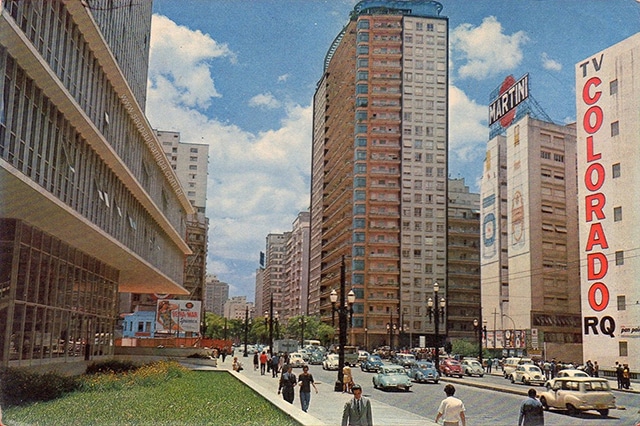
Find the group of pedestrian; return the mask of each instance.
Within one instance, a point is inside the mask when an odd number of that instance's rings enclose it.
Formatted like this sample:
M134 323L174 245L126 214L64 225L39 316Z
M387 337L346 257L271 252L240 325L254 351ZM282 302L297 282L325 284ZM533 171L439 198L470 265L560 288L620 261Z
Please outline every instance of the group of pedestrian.
M630 381L631 375L629 365L626 363L622 364L617 361L615 363L615 369L617 381L617 385L618 389L630 389Z
M293 369L291 365L286 365L279 381L278 394L282 394L284 400L292 404L293 404L295 396L295 391L296 383L299 387L299 393L302 411L307 412L310 403L311 395L311 386L315 389L316 394L319 393L314 381L313 375L309 373L309 366L303 366L303 372L298 377L293 373Z

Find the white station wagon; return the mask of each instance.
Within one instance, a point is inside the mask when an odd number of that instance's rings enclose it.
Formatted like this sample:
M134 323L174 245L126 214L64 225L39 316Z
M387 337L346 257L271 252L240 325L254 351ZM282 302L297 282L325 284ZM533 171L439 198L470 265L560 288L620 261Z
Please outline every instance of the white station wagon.
M567 410L572 416L582 411L593 410L598 411L603 417L607 417L610 409L616 409L615 397L610 388L609 383L606 379L602 378L584 377L566 377L556 379L551 388L545 391L540 394L540 401L545 409L553 408Z

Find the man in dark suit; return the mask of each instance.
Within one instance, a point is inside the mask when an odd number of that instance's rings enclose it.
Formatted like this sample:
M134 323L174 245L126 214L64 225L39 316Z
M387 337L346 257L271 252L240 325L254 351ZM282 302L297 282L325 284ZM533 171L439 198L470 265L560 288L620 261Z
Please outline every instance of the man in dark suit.
M342 419L342 426L373 426L371 406L369 399L362 396L362 389L360 385L355 384L352 386L353 398L345 404Z

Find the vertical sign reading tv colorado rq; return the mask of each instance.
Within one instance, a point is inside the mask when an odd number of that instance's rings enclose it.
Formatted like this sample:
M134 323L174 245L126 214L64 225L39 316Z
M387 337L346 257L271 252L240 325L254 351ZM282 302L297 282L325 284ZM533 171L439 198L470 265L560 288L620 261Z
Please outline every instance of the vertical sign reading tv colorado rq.
M528 74L525 74L521 79L516 82L513 76L508 76L501 85L498 98L491 103L489 107L489 124L490 126L499 121L502 127L508 127L515 117L515 110L518 105L528 98L529 93Z

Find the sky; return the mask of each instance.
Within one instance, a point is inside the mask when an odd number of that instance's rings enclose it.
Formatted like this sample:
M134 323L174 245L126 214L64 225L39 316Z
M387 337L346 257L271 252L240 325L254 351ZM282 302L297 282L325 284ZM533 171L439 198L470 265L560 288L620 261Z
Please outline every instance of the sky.
M253 302L260 251L264 251L268 234L290 231L298 213L309 209L313 94L322 74L324 59L330 45L347 22L355 0L154 0L146 113L152 126L159 130L180 132L182 142L209 144L209 154L207 215L210 221L207 272L230 285L230 296L245 296ZM490 93L510 74L517 78L529 73L530 94L555 123L575 122L575 64L640 31L640 0L442 0L442 14L449 19L449 177L464 178L471 191L478 193L488 133L488 109Z

